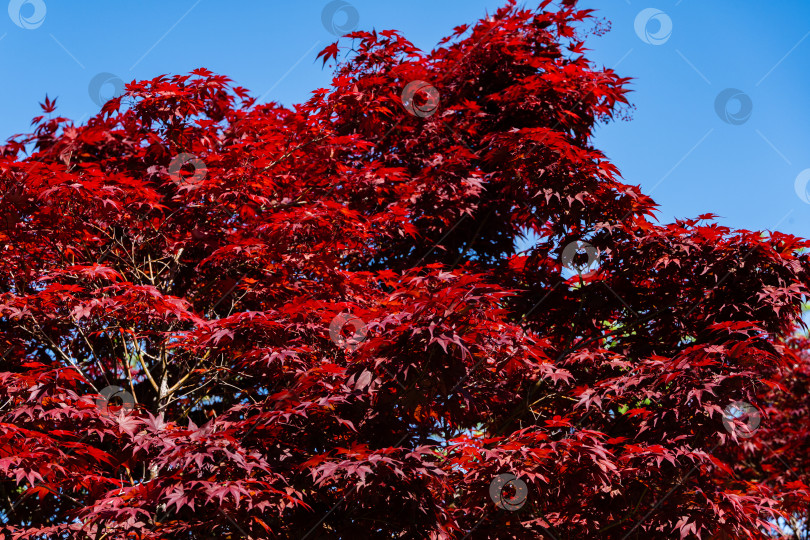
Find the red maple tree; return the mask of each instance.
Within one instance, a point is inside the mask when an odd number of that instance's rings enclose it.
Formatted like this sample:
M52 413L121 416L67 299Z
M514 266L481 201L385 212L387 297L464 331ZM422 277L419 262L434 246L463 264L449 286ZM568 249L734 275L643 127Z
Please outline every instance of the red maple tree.
M787 519L800 519L808 501L802 479L787 481L779 462L748 459L778 439L764 440L777 398L767 398L771 386L794 392L779 402L802 401L807 379L781 382L798 355L789 341L798 328L808 281L808 242L790 235L729 230L707 215L662 226L653 219L656 204L636 187L622 183L617 170L590 142L594 127L623 113L627 79L593 65L583 54L590 14L569 0L555 10L547 0L531 11L512 2L471 27L461 26L427 54L395 31L351 33L352 48L333 45L321 52L324 63L338 60L332 85L294 108L256 102L247 91L206 70L132 83L82 127L54 114L55 102L47 99L30 135L16 136L0 149L2 207L0 277L0 488L5 525L14 538L581 538L766 537ZM806 404L792 412L793 460L806 460ZM763 428L745 422L761 412Z

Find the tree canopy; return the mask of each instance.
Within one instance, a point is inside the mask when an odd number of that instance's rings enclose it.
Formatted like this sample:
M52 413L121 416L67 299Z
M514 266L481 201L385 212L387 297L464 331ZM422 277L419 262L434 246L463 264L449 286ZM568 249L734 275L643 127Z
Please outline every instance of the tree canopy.
M46 98L31 134L15 136L0 148L0 356L0 487L5 525L14 538L347 538L765 538L790 521L796 533L807 516L807 364L800 313L808 290L808 241L787 234L728 229L709 214L664 225L655 220L655 201L622 180L617 169L591 142L594 128L627 112L627 79L586 59L585 37L605 30L572 0L555 9L545 0L532 10L512 2L471 26L459 26L431 52L420 51L397 31L353 32L318 55L335 69L332 84L294 107L258 102L226 77L205 70L132 82L83 126L56 115L56 101Z

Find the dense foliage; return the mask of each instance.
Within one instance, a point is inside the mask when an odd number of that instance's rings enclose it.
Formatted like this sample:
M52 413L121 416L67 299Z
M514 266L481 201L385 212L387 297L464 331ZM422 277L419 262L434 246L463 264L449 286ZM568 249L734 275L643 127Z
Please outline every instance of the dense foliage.
M772 525L807 516L807 366L794 339L808 282L808 242L790 235L728 230L708 215L664 225L653 219L656 204L636 187L622 183L617 170L590 142L594 127L624 113L627 80L585 58L584 35L605 30L572 0L551 11L547 0L535 11L510 4L471 27L463 26L427 54L396 32L356 32L320 53L324 63L336 62L333 84L294 108L256 103L245 90L206 70L132 83L84 126L54 115L55 103L47 98L31 135L16 136L0 149L0 251L0 489L5 521L15 538L678 538L742 538L776 534ZM729 405L744 402L762 411L762 426L743 432ZM802 476L790 478L788 459Z

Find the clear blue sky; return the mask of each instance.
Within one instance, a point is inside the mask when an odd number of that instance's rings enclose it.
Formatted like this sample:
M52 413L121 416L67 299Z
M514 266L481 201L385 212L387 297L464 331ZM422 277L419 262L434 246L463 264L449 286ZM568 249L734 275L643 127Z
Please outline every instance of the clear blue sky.
M620 169L627 183L638 184L661 205L661 221L711 212L721 215L720 222L735 228L779 230L810 237L810 207L794 191L797 175L810 167L810 69L810 2L779 0L770 3L733 0L663 0L650 3L637 0L582 0L613 24L611 32L590 42L592 60L633 78L631 100L637 107L630 122L617 122L599 129L596 143ZM288 105L305 100L311 90L328 85L330 75L315 59L316 52L336 39L321 22L326 0L224 2L220 0L122 1L12 0L8 7L19 24L0 9L0 138L26 131L43 95L58 96L58 113L76 119L85 119L98 109L87 89L97 74L108 72L126 81L148 78L164 73L186 73L200 66L227 75L259 96ZM428 50L457 24L470 22L501 4L493 0L411 0L407 2L347 0L351 7L336 14L335 24L342 25L353 6L362 29L398 28L418 46ZM716 113L715 98L728 87L740 90L751 105L750 118L734 98L724 110L732 123L724 122ZM637 33L635 19L647 8L643 17Z

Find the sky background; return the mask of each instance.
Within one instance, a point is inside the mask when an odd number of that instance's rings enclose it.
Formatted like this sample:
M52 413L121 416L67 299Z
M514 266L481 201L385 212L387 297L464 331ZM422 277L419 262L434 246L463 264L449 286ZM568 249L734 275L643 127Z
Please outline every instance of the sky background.
M634 78L629 99L635 106L631 121L617 121L598 128L595 143L621 171L626 183L639 185L660 204L660 222L714 212L725 226L755 230L775 230L810 237L810 206L797 194L796 183L810 166L810 2L803 0L760 2L732 0L664 0L651 3L634 0L581 0L581 6L597 9L596 16L611 21L611 32L588 40L589 56L597 65L613 68L622 76ZM27 131L45 94L58 98L58 113L82 123L100 108L91 96L91 81L145 79L168 73L187 73L200 66L228 76L259 98L288 105L306 100L313 89L328 86L332 74L315 59L317 52L337 39L322 21L326 0L245 0L235 3L213 0L129 1L11 0L7 14L0 11L0 140ZM359 29L399 29L421 49L429 50L456 25L472 22L503 3L491 0L412 0L402 3L373 0L348 0L332 20L338 28L356 13ZM727 89L736 96L716 106L717 97ZM101 87L101 96L110 95L114 88L112 82Z

